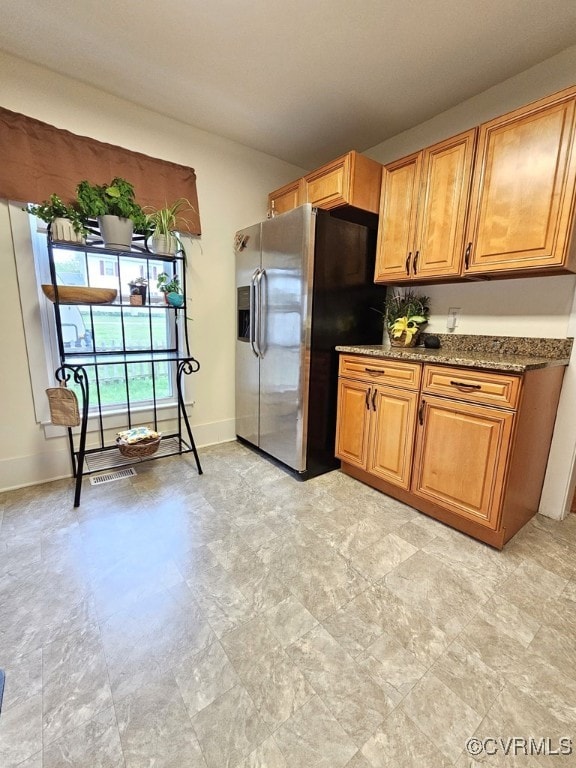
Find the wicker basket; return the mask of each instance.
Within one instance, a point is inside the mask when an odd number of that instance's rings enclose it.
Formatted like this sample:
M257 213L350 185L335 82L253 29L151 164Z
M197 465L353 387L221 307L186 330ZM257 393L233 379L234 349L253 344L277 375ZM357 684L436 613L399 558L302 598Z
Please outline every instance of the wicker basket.
M144 458L153 455L158 449L162 438L161 436L157 438L145 439L135 443L126 443L121 438L117 438L116 443L121 455L128 458Z

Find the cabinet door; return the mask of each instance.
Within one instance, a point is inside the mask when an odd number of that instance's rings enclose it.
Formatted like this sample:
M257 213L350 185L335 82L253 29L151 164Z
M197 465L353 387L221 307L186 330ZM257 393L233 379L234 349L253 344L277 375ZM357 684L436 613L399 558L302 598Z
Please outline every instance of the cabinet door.
M571 226L571 208L573 204L576 173L576 153L573 148L575 105L573 88L568 95L560 99L552 97L481 126L480 130L467 240L470 244L465 273L524 270L563 265L566 256Z
M349 201L350 179L350 156L346 155L318 169L304 177L305 193L305 200L315 206L325 209L330 209L344 204Z
M368 454L367 471L402 488L408 489L412 464L414 437L418 399L418 393L378 386L374 388L370 398L370 404L373 409Z
M424 397L421 401L412 486L412 490L415 494L492 529L497 529L499 512L504 489L505 473L514 417L513 412L434 397Z
M412 274L414 279L438 276L453 276L460 274L465 250L465 219L469 200L471 176L474 154L476 130L474 129L428 148L423 154L415 252L412 261Z
M302 197L303 179L298 179L269 194L269 212L273 214L286 212L300 205L303 201Z
M375 275L375 282L389 282L409 279L412 259L414 254L414 246L419 183L422 154L418 153L386 166L383 171Z
M339 379L336 449L336 456L343 461L361 468L365 470L367 457L370 411L370 396L373 390L369 385L347 379Z

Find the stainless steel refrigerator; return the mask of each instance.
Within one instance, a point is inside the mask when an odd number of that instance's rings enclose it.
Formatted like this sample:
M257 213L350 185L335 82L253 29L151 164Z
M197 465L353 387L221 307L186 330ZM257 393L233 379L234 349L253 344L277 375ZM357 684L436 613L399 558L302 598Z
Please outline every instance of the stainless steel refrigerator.
M236 433L239 439L259 449L297 473L303 480L339 466L334 454L336 415L338 357L335 345L382 343L382 310L385 288L373 284L376 235L375 228L342 219L307 204L239 231L235 237L237 308L236 317Z

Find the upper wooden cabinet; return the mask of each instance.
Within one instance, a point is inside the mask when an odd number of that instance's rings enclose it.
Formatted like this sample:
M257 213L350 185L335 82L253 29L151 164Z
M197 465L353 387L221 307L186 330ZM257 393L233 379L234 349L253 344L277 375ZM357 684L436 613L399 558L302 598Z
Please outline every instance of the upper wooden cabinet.
M459 276L465 247L465 219L469 196L476 133L475 129L458 135L386 166L383 172L375 282L399 282Z
M576 88L571 88L482 125L479 132L478 148L471 201L464 274L510 272L521 273L536 270L541 274L546 270L574 269L574 243L570 244L574 223L576 167L575 126L575 106Z
M345 205L349 205L369 212L378 213L382 172L382 165L377 162L354 151L351 151L305 176L304 181L304 202L308 202L319 208L330 209Z
M354 151L351 151L313 171L309 174L278 189L268 195L269 214L282 213L307 202L320 209L330 209L348 205L372 213L378 213L379 206L382 172L382 165L377 162Z
M284 213L304 203L304 180L301 178L289 183L269 194L268 197L269 207L268 205L269 215L273 216L278 213Z
M484 124L477 129L464 133L385 166L383 172L375 282L391 283L448 281L473 277L515 277L576 272L576 238L574 234L576 206L576 87L572 87Z

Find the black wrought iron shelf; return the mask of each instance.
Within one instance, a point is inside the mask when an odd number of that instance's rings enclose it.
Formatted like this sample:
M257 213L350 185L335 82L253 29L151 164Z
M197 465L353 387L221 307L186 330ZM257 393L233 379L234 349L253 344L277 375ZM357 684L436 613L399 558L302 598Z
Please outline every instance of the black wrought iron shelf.
M107 471L137 463L142 463L160 458L164 458L194 452L193 446L189 444L177 434L164 435L157 452L150 457L124 457L118 450L116 446L108 446L102 449L86 449L84 456L84 467L83 474L87 475L103 471ZM79 461L78 452L75 459Z
M184 267L185 256L182 252L169 256L152 253L147 248L134 245L131 251L106 249L96 239L83 244L54 243L48 234L48 251L51 280L55 290L54 310L60 361L60 365L55 374L56 380L73 384L79 395L81 421L79 429L67 428L73 474L76 480L74 506L80 506L82 480L85 475L170 456L193 453L198 473L203 474L185 405L183 386L184 377L197 372L201 365L190 353L186 319L186 277ZM64 341L60 306L71 306L70 302L59 302L57 292L58 277L54 254L58 249L83 253L88 275L88 254L106 255L116 260L120 301L107 304L84 304L79 306L90 307L91 343L80 349ZM149 456L123 456L115 443L106 438L105 420L108 411L101 398L101 381L111 366L120 366L125 384L125 412L128 429L138 422L138 414L144 410L150 415L154 430L158 431L160 405L156 372L156 365L171 366L176 387L176 431L163 435L157 451ZM174 274L180 273L184 298L183 307L174 307L156 302L136 304L123 302L123 292L120 283L120 261L127 258L145 261L145 274L150 276L150 261L172 264ZM173 346L169 348L153 348L152 343L146 348L128 348L126 329L126 317L133 317L134 310L142 310L143 320L150 329L149 339L153 339L152 318L154 312L170 310L165 316L170 325ZM93 307L118 310L119 326L118 345L113 349L106 349L95 333ZM131 401L130 382L131 366L137 364L149 365L152 397L135 407ZM97 446L87 447L88 422L96 419Z
M133 243L130 250L114 249L106 248L100 240L87 240L85 244L77 243L66 243L50 241L52 245L53 249L70 251L83 252L87 251L104 255L125 257L130 258L147 258L153 260L164 261L169 262L185 260L185 254L181 251L174 254L170 254L154 253L144 246L139 247Z
M156 363L176 363L188 359L189 356L181 354L175 350L157 350L152 352L148 351L134 350L127 350L121 353L114 351L109 352L103 351L96 354L92 352L71 352L66 355L66 362L72 365L82 365L86 367L95 367L101 365L145 363L155 362Z

